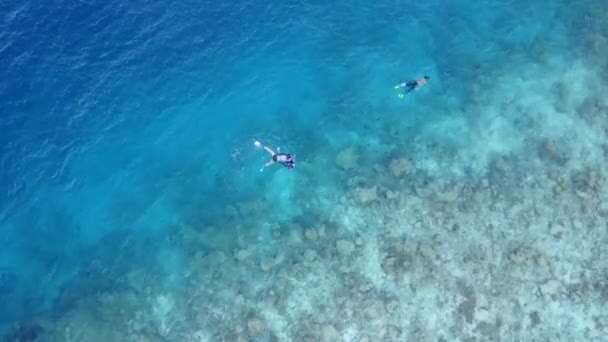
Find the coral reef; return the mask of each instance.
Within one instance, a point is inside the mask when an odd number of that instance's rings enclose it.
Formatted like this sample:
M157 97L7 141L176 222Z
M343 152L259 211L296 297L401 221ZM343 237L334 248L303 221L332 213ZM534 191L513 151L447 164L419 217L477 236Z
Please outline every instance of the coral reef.
M358 167L359 154L354 146L352 146L342 150L336 155L335 160L335 164L342 169L348 171Z
M322 134L306 136L318 153L292 172L282 169L238 180L234 197L222 179L215 193L197 199L187 220L169 215L166 233L154 235L136 245L129 236L119 248L111 238L97 245L108 254L88 258L79 271L80 280L65 288L62 295L62 313L12 326L4 336L11 341L235 341L603 341L608 334L608 265L601 257L608 252L606 232L608 219L608 144L607 101L605 79L598 80L595 74L607 72L579 56L563 57L553 51L552 37L537 32L518 44L512 43L518 27L509 27L486 52L522 50L492 61L471 61L475 75L452 75L444 69L442 77L456 82L461 77L473 77L465 87L437 83L434 95L464 90L462 98L427 97L422 90L404 104L414 114L404 121L403 107L394 108L381 101L374 105L339 101L328 105L328 123L322 123ZM594 51L605 50L605 32L592 32L579 43ZM13 272L0 270L0 290L12 291ZM486 31L462 24L465 32L474 31L478 40ZM194 198L192 187L184 190L186 199ZM435 56L438 65L445 63L444 56ZM163 203L165 197L150 205L153 209ZM349 128L335 129L335 121ZM605 27L604 20L589 25ZM177 205L168 212L185 210ZM594 4L605 12L603 2ZM155 222L154 218L135 222Z

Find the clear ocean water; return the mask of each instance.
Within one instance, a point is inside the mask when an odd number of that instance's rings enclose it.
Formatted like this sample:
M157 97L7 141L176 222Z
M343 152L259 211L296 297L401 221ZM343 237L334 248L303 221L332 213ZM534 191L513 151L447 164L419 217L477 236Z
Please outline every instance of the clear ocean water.
M608 144L608 2L598 0L380 1L145 1L9 1L0 2L0 334L13 341L608 341L608 263L608 196L606 187ZM271 156L253 146L254 140L297 155L293 172L277 165L258 170ZM394 85L428 75L428 84L398 99Z

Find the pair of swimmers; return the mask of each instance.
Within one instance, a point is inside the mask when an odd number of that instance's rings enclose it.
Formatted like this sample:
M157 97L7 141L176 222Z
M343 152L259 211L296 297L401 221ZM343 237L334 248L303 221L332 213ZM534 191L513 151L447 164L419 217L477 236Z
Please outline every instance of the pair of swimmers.
M293 170L295 167L295 155L282 153L277 149L279 153L275 153L273 150L266 146L263 146L259 141L255 141L254 144L257 148L263 147L271 156L271 160L262 166L258 171L262 172L266 166L267 167L276 163L279 163L285 167L289 170ZM416 80L412 80L405 82L399 84L394 87L398 92L398 98L402 99L410 92L423 86L428 82L429 78L428 76L424 76Z

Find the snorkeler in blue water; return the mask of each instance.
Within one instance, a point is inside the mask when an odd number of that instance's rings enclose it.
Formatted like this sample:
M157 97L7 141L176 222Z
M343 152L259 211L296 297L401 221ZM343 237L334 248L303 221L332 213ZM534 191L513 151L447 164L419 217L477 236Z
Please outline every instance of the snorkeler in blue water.
M416 80L412 80L396 85L394 88L399 91L397 95L400 100L404 98L406 94L410 93L410 92L423 86L428 82L429 78L428 76L424 76Z
M254 146L258 148L263 147L271 155L272 159L261 167L258 171L262 172L266 166L267 167L275 163L280 163L289 170L293 170L295 167L295 155L281 153L280 154L280 149L276 149L279 153L275 153L273 150L266 146L263 146L259 141L255 141Z

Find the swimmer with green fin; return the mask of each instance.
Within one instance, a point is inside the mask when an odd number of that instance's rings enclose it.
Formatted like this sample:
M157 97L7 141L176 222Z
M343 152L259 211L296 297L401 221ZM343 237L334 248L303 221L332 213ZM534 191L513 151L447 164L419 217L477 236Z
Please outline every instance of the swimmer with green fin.
M424 76L416 80L412 80L402 83L399 84L394 87L394 89L398 90L397 98L404 99L405 95L410 93L410 92L423 86L428 82L429 78L428 76Z

